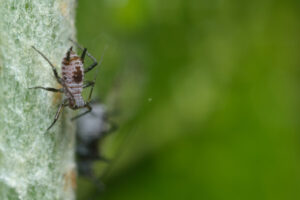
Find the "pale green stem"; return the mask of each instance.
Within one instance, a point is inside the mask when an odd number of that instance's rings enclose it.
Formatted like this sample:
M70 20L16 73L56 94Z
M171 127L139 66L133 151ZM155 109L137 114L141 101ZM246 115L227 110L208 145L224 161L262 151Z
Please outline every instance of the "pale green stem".
M58 106L62 99L62 95L41 90L31 90L27 89L34 86L59 87L55 80L49 64L30 47L33 45L47 56L60 72L62 58L71 44L67 39L75 37L74 15L75 7L75 0L0 0L0 130L0 200L8 200L64 200L75 199L74 190L76 183L76 173L74 161L74 123L70 122L70 112L66 108L54 127L46 133L47 127L51 124Z

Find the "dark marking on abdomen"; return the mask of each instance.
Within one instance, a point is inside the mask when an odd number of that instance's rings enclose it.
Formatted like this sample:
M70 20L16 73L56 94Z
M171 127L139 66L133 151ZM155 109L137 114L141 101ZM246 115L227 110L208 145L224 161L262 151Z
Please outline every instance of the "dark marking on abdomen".
M82 82L82 77L83 79L82 74L82 72L80 66L76 66L76 71L73 72L73 79L75 83L78 83Z

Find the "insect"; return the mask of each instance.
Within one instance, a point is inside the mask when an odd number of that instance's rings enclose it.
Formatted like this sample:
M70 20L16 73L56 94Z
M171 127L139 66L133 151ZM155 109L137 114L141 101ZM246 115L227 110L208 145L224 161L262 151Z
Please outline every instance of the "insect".
M84 176L91 179L100 189L103 188L103 184L96 178L93 170L93 166L94 162L100 160L105 161L109 161L102 155L100 150L99 152L99 145L108 134L116 130L117 126L109 120L109 115L105 108L104 104L98 103L92 103L93 111L89 114L88 114L81 118L77 122L77 130L76 135L77 139L76 148L76 152L78 171L79 175Z
M92 107L90 105L90 101L95 83L95 79L92 81L84 81L84 75L96 67L98 63L92 55L88 53L87 49L82 47L74 41L70 39L78 48L82 50L82 53L80 57L73 51L72 47L68 50L65 56L62 61L62 77L59 76L55 67L45 55L33 46L31 47L39 54L48 62L51 67L57 82L63 87L58 89L54 88L44 87L39 86L30 88L28 89L41 89L53 92L57 92L64 93L65 97L62 103L60 104L53 121L51 125L47 129L47 131L55 124L58 119L60 114L65 106L75 110L83 108L87 108L88 110L71 119L74 120L92 111ZM82 94L83 88L91 87L91 88L87 102L83 100ZM86 68L83 67L86 54L94 62ZM101 65L103 54L100 63Z

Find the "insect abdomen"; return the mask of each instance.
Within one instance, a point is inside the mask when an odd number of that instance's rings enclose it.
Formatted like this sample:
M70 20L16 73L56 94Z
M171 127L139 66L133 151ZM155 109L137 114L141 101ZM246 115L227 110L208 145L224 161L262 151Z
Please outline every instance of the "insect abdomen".
M78 107L83 107L84 105L84 101L81 94L83 89L83 85L84 71L83 64L80 58L72 51L71 50L69 59L68 61L67 56L63 59L62 66L62 77L65 84L65 88L66 86L69 92L70 93L66 93L66 95L69 99L73 97L70 96L73 96L75 101L74 104Z

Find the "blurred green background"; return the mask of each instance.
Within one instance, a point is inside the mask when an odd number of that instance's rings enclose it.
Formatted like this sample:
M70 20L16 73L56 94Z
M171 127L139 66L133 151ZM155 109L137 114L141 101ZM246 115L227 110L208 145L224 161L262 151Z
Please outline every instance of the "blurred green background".
M110 165L99 163L95 164L96 171L106 185L105 191L99 192L95 186L85 178L80 178L78 184L78 199L127 200L189 199L222 200L226 199L235 200L275 200L300 199L300 122L299 118L300 66L300 1L264 0L241 1L237 0L98 0L78 0L77 19L78 40L95 56L100 58L105 46L108 46L97 82L96 97L101 98L111 109L117 111L113 119L119 123L119 130L108 138L102 146L105 155L113 159Z

